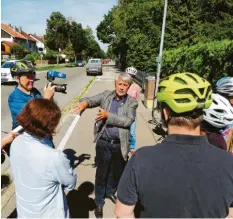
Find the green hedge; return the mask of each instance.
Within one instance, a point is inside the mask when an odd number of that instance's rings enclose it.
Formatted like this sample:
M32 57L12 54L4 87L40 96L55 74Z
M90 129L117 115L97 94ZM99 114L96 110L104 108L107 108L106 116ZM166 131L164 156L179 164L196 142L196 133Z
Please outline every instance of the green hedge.
M222 77L227 75L229 76L233 76L233 41L227 40L221 41L214 41L210 43L203 43L188 47L180 47L177 49L172 50L164 51L163 56L162 70L161 73L162 77L169 75L173 73L182 72L191 72L196 73L212 82Z

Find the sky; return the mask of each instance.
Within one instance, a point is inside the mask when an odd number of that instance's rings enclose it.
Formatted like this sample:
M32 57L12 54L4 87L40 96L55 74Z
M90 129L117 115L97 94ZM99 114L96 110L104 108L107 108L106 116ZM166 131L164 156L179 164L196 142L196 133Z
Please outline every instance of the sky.
M46 21L50 16L52 12L57 11L61 12L65 17L71 17L77 22L82 24L83 28L87 26L91 27L97 39L96 32L96 28L103 19L105 13L106 15L110 9L117 3L117 0L1 0L1 22L5 24L10 24L13 26L22 27L23 31L34 34L41 35L45 34L46 25ZM107 44L103 44L97 40L102 49L107 50Z

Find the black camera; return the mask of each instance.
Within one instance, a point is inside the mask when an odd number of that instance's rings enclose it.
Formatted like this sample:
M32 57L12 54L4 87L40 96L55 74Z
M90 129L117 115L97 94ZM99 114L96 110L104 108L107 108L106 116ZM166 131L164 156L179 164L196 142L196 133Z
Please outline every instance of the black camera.
M49 70L47 73L47 79L51 84L51 86L55 86L55 92L57 92L66 93L67 85L68 84L56 84L52 82L56 79L54 78L61 78L65 79L66 78L66 74L53 70Z

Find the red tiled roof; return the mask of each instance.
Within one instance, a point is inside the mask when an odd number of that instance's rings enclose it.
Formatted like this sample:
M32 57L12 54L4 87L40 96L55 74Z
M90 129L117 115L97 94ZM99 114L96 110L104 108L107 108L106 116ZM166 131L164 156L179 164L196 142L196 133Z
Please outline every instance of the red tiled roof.
M36 42L37 41L30 36L30 35L23 31L22 30L22 35L30 41Z
M27 38L23 36L23 35L16 31L14 29L10 27L5 24L1 23L1 29L3 30L15 38L26 39L27 39Z
M43 43L45 42L43 40L42 37L36 35L30 34L30 35L39 41Z
M13 45L18 44L14 42L2 41L2 43L4 43L8 45L10 47L15 46Z

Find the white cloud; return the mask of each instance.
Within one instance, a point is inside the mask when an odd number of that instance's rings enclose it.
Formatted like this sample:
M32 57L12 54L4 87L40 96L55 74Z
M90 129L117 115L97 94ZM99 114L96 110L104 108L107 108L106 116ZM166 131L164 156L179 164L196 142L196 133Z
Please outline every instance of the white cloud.
M50 17L51 13L55 11L59 11L66 17L71 17L84 26L82 27L90 26L95 34L96 40L96 28L102 19L103 21L104 14L108 13L116 2L116 0L52 0L2 0L2 22L8 24L10 23L14 26L21 26L25 32L31 33L35 33L41 35L45 33L46 25L46 20ZM108 45L99 42L100 46L106 51Z

